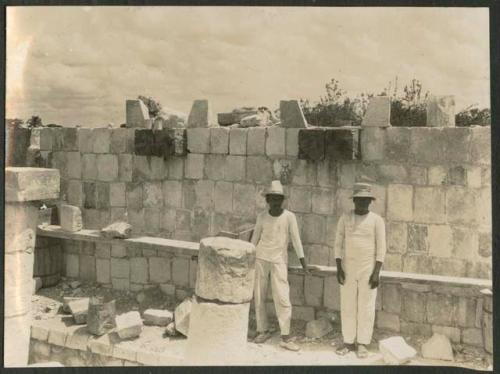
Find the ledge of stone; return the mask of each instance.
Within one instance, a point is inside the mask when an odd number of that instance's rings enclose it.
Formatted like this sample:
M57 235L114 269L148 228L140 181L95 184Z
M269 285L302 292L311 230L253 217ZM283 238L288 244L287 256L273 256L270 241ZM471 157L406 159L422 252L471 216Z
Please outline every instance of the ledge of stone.
M59 197L60 179L59 170L55 169L24 167L7 167L5 171L5 200L8 202L20 202L57 199Z

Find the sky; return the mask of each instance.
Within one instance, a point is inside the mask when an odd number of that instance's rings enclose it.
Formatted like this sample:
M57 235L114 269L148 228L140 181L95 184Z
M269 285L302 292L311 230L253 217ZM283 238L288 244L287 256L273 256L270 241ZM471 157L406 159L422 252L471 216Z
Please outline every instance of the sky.
M397 76L400 87L415 77L420 80L425 90L437 95L455 94L457 111L473 104L490 107L489 17L487 8L408 8L200 7L60 7L7 7L7 90L6 117L26 119L35 114L41 116L44 123L90 127L125 123L125 101L143 94L159 100L164 107L188 113L194 99L209 99L213 113L228 111L240 106L266 106L273 109L279 107L279 100L305 98L315 101L325 92L325 84L334 77L351 97L364 92L380 93Z

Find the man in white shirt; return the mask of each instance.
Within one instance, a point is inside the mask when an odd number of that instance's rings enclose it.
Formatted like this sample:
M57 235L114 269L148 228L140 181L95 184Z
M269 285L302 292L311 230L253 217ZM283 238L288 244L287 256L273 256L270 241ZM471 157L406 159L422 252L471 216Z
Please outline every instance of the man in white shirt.
M386 252L385 225L383 218L369 210L369 206L374 198L371 189L371 185L364 183L355 183L353 191L354 210L343 214L338 222L335 243L335 255L337 266L337 278L340 285L341 309L341 323L344 344L336 350L338 354L343 355L355 349L355 342L357 342L357 356L361 358L367 357L368 353L366 346L371 343L375 316L375 305L380 272Z
M256 246L256 266L254 295L257 327L258 335L253 342L261 344L271 337L266 310L266 301L268 281L270 276L271 280L273 299L281 332L281 338L280 347L294 351L300 350L298 345L294 343L290 335L290 328L292 309L289 295L288 272L288 255L287 250L290 239L304 270L308 272L295 214L281 207L285 196L280 181L272 181L270 188L264 192L270 210L259 213L251 242Z

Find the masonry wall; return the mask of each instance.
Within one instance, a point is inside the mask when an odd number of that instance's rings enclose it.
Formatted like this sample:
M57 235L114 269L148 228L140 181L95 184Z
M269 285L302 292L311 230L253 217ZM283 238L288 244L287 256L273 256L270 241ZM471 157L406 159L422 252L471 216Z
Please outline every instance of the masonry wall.
M82 207L85 228L100 228L118 219L128 219L135 233L195 241L223 230L234 230L241 224L255 221L256 215L266 204L260 193L273 178L281 179L288 192L287 207L297 215L308 262L325 265L334 265L333 246L337 221L341 213L352 207L351 188L354 181L367 181L373 184L377 199L371 208L386 219L388 251L384 266L386 270L482 278L491 278L491 218L490 129L486 127L470 128L391 128L339 129L333 130L269 128L231 129L225 128L200 128L176 131L175 136L160 135L149 130L119 129L58 128L37 130L31 137L31 148L40 149L36 165L57 168L61 173L61 194L68 203ZM291 253L290 263L297 261Z

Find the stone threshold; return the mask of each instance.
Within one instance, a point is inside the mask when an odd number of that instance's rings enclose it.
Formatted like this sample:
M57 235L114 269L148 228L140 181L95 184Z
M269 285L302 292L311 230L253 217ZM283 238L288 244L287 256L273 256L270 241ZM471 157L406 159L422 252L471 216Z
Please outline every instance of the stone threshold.
M61 227L56 225L51 225L47 226L38 226L37 236L83 241L87 241L111 244L125 244L126 248L153 249L169 253L182 257L192 257L198 255L199 247L199 243L155 237L146 236L142 236L126 239L110 239L102 237L99 230L90 230L86 229L76 232L69 232L61 229ZM401 272L387 271L381 270L381 280L385 282L426 284L433 286L482 288L492 289L492 281L488 279L457 277L428 274L409 273ZM336 275L337 270L335 266L329 266L315 265L317 269L311 269L311 275L318 276L327 277ZM291 273L300 274L302 271L300 266L289 265L289 269Z

